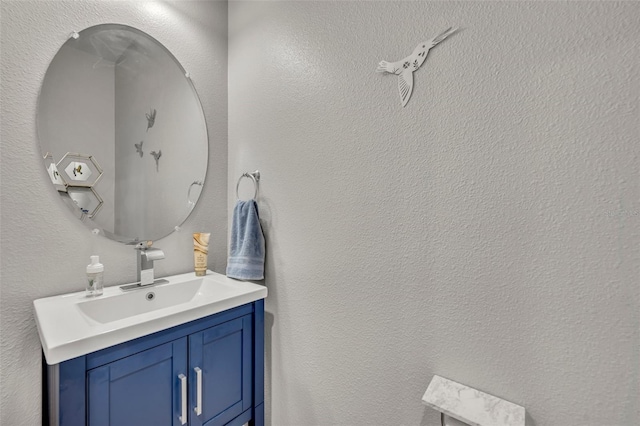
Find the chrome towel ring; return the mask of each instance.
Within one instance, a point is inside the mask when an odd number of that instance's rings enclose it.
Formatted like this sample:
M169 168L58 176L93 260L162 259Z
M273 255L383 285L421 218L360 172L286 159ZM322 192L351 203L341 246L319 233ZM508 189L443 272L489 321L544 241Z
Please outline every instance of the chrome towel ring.
M187 197L188 206L192 208L194 205L195 207L195 202L191 200L191 194L192 188L194 185L203 186L203 182L201 181L194 181L189 187Z
M256 199L258 194L258 190L260 178L260 173L257 169L256 171L250 173L248 172L242 174L238 180L236 187L236 196L238 201L240 199L239 194L239 186L241 181L244 177L252 179L252 180L254 184L254 194L253 199Z

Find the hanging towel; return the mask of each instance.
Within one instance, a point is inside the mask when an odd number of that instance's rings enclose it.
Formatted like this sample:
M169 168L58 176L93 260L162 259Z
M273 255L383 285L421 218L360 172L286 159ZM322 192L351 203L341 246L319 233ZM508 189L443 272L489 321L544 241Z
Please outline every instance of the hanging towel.
M231 233L230 250L226 273L228 277L244 280L259 280L264 279L265 241L261 226L259 221L258 210L255 200L251 199L246 201L242 200L238 200L234 209Z

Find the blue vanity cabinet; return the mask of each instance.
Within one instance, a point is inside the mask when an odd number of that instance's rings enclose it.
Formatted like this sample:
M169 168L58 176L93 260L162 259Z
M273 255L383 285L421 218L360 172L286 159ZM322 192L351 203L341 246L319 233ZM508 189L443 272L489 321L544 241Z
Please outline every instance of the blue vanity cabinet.
M190 384L190 400L194 410L190 426L223 426L251 407L252 401L251 373L252 367L252 347L251 338L252 330L251 317L245 316L196 333L189 336L189 358L191 379Z
M241 426L248 422L253 426L264 426L264 300L259 300L241 306L48 367L49 424L59 426Z
M176 426L181 424L178 417L181 413L181 399L187 397L186 392L182 396L179 377L186 377L187 369L186 337L98 367L87 372L88 407L87 408L89 426L133 425Z

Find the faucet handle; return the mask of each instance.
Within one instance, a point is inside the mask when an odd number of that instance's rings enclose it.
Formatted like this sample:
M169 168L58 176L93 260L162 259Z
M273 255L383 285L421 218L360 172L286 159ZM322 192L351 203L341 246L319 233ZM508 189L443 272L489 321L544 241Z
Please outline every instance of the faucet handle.
M152 261L161 260L165 258L165 254L164 253L161 249L157 248L149 248L143 251L143 252L146 257L147 261Z
M142 241L134 244L134 249L139 250L145 250L150 249L153 243L153 241Z

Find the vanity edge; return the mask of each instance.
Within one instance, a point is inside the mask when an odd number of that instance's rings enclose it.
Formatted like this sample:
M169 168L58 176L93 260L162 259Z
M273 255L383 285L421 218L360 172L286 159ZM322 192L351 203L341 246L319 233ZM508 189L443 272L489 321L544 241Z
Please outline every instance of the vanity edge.
M53 337L46 331L53 325L42 323L56 319L42 307L54 299L67 298L78 300L84 293L83 291L38 299L33 302L35 319L43 352L48 365L53 365L128 341L218 313L229 310L242 305L266 298L268 293L266 286L249 282L232 279L212 271L207 271L206 277L228 284L237 285L239 291L235 295L204 305L189 306L184 310L172 313L165 316L142 318L140 322L123 321L119 323L97 325L79 321L74 324L76 328L63 337ZM194 272L172 276L179 278L195 277ZM120 291L118 286L105 287L105 291ZM62 314L72 315L71 311Z

